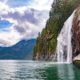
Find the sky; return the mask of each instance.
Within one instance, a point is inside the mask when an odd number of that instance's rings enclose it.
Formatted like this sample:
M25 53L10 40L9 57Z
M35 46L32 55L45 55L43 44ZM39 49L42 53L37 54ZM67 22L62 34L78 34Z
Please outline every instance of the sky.
M34 38L35 38L39 35L37 34L42 31L42 30L45 26L46 22L49 17L49 12L51 8L51 4L53 3L53 0L0 0L0 46L5 47L13 46L14 45L20 41L23 40L28 40Z

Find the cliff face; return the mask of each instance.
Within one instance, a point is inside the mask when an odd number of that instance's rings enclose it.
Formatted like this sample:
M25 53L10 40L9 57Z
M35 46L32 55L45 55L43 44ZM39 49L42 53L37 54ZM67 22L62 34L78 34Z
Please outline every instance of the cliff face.
M55 55L55 51L57 44L57 37L60 32L62 27L63 27L63 25L66 20L72 13L80 3L80 0L73 0L75 1L71 0L54 0L53 5L52 3L52 8L49 15L50 15L50 17L47 22L46 25L46 26L41 33L41 35L40 33L37 39L36 46L35 45L34 50L33 59L38 60L52 60L53 57L51 57ZM76 35L74 29L72 29L73 35L74 33L72 43L75 47L76 44L73 43L77 40L74 40L74 39ZM74 48L73 46L73 50L76 50ZM74 19L73 26L75 21ZM74 25L73 28L76 28ZM80 42L76 43L79 44L79 43ZM75 25L77 25L76 23ZM77 47L76 49L78 49Z
M80 54L80 7L78 7L75 13L74 19L73 20L72 33L72 48L73 54L73 58L79 54Z

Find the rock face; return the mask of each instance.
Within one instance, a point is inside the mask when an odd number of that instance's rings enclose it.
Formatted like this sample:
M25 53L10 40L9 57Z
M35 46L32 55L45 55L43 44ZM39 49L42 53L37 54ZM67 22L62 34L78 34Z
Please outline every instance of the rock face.
M73 61L80 61L80 53L78 56L74 57Z
M79 55L80 53L80 8L79 6L76 10L75 15L73 20L72 33L72 48L73 54L73 58Z

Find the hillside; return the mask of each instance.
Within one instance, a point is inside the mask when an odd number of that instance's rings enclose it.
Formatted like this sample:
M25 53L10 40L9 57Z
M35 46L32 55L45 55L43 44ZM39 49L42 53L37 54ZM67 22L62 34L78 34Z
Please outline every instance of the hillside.
M36 40L34 39L32 39L27 41L23 40L21 41L15 45L11 47L0 47L0 59L12 59L10 60L15 59L32 59L33 47L35 46Z

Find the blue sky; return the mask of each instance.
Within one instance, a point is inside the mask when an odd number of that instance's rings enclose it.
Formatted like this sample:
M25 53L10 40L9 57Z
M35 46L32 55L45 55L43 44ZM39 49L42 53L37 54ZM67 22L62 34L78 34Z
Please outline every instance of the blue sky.
M8 0L7 3L9 5L12 7L17 7L29 5L33 0Z
M53 3L53 0L0 0L0 46L4 46L6 47L14 45L21 40L26 40L30 39L35 38L39 35L37 34L42 31L42 30L45 26L46 22L49 17L49 12L51 8L51 4Z
M11 26L13 24L8 21L4 20L0 20L0 28L6 28Z

